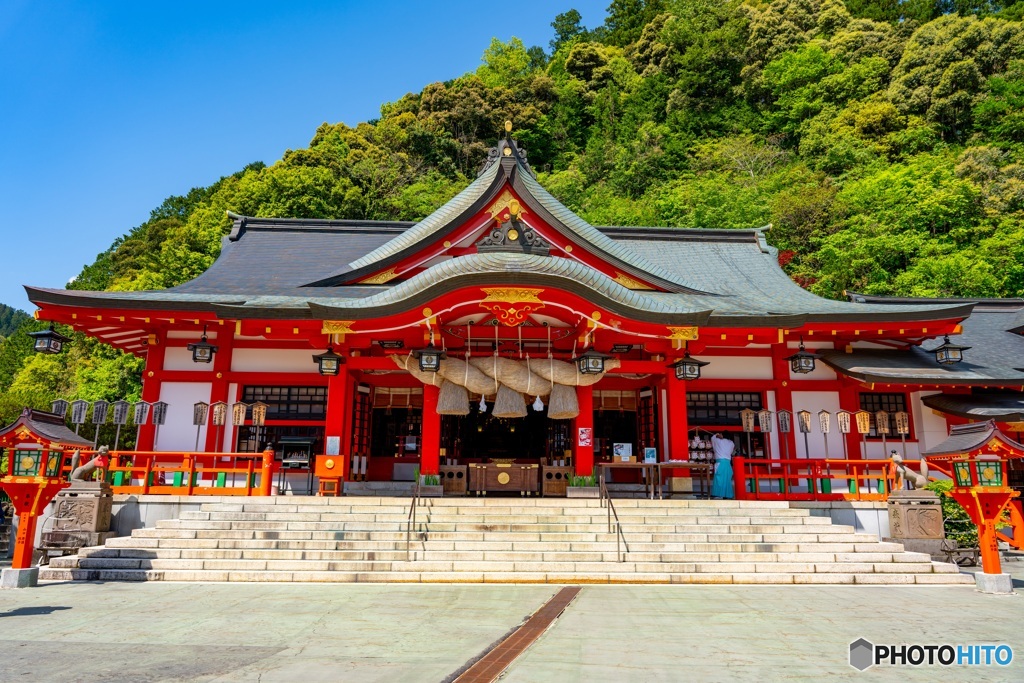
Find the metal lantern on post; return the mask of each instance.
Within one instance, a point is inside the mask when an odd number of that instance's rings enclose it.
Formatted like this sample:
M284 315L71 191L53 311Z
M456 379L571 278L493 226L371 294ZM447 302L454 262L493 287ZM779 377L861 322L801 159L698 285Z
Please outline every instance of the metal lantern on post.
M828 437L830 430L831 414L823 409L818 412L819 427L823 436L823 440L825 459L829 459L829 452Z
M83 400L77 400L72 402L71 407L71 420L75 427L75 433L78 434L80 426L86 422L89 403Z
M63 418L67 417L66 416L69 405L68 401L61 399L52 401L51 406L51 412Z
M104 400L97 400L93 405L92 421L95 426L94 445L94 451L98 445L98 437L100 426L106 422L109 406L109 402Z
M846 435L851 434L852 424L852 413L849 411L840 409L836 414L838 427L840 432L843 436L842 439L844 459L849 459L847 440Z
M996 455L986 453L951 461L955 486L949 493L965 510L973 523L978 526L978 538L984 574L1002 574L996 531L997 521L1008 503L1021 494L1008 486L1005 462ZM1007 592L1013 591L1007 576Z
M154 436L154 450L156 450L156 446L159 434L159 427L165 424L168 407L167 402L159 401L152 404L152 423L155 427Z
M789 361L792 372L799 374L806 374L812 372L816 366L817 355L811 352L806 351L801 337L799 345L798 352L790 356L784 358L784 360Z
M779 425L780 439L783 443L784 455L785 459L789 460L788 441L788 435L792 430L792 425L793 413L786 409L777 411L777 416Z
M963 351L972 348L951 343L948 335L945 335L943 344L931 350L935 355L936 360L939 364L948 365L958 363L963 360Z
M740 411L740 416L743 430L746 434L747 448L746 457L752 457L751 434L755 428L755 423L757 412L749 408L745 408Z
M859 410L853 415L856 423L858 433L862 436L863 458L867 459L867 453L866 438L871 428L871 414L867 411L863 410Z
M151 406L148 402L140 401L133 405L133 423L137 426L136 441L136 448L138 450L141 433L141 428L146 422L149 416Z
M256 452L261 451L260 442L261 428L264 428L268 408L267 404L261 401L257 401L251 405L252 424L255 429L256 443Z
M906 439L909 432L909 416L907 412L903 411L894 413L894 418L896 425L896 429L901 438L903 455L904 459L906 459Z
M701 368L710 364L709 362L697 360L693 358L689 355L688 351L684 351L684 357L669 366L673 369L677 380L686 381L690 381L699 379L701 374Z
M47 330L27 333L34 339L33 348L36 353L53 354L59 354L62 350L64 345L72 340L56 331L52 322Z
M233 404L231 413L232 417L232 424L236 429L236 445L237 441L238 428L244 425L248 408L249 408L248 404L241 402L237 402ZM234 452L235 448L232 449Z
M198 451L199 442L202 426L206 424L210 405L205 402L199 401L194 404L193 425L197 427L196 441L194 450Z
M890 432L889 413L883 409L875 412L875 424L876 432L881 436L883 449L882 450L883 458L888 457L887 436Z
M769 436L773 430L773 412L767 409L762 409L757 415L760 431L764 434L765 448L765 456L770 458L770 444L771 440Z
M207 328L204 324L203 332L200 342L188 344L187 349L192 352L192 360L196 363L210 363L218 349L218 347L208 342L207 337Z
M224 428L227 421L227 403L223 401L218 401L211 404L211 423L217 430L214 448L217 453L223 449L221 445Z
M114 402L112 406L113 410L113 423L117 426L114 449L116 452L119 447L119 440L122 427L128 422L130 404L124 400L119 400Z

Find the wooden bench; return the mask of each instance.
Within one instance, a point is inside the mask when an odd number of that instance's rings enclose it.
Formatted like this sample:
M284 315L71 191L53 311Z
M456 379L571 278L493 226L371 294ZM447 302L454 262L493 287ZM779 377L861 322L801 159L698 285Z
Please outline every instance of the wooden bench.
M980 558L980 549L976 546L959 546L956 541L950 539L946 539L941 542L940 548L941 552L946 556L946 561L961 566L974 566L978 565Z

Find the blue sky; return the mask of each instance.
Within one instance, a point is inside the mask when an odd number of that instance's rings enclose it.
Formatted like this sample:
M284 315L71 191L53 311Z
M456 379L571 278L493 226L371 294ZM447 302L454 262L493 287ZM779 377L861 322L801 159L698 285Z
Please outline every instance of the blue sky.
M1 0L0 5L0 197L3 250L0 302L32 312L21 284L61 288L119 236L140 224L165 197L205 185L254 161L275 162L287 148L305 147L320 123L341 121L351 125L378 116L380 105L426 85L474 70L491 39L518 36L527 45L548 46L554 15L575 7L589 28L602 24L610 0L523 0L513 3L458 1L326 2L249 2Z

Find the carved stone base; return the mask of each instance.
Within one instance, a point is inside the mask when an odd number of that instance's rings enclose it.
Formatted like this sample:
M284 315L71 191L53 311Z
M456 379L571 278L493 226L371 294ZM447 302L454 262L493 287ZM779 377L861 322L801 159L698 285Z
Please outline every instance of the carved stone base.
M100 533L109 531L111 523L112 505L112 490L106 482L75 481L69 487L59 492L55 498L54 521L53 531L78 531Z
M888 498L888 507L891 536L897 543L907 539L935 539L940 540L945 537L943 523L941 501L935 493L925 490L894 491Z

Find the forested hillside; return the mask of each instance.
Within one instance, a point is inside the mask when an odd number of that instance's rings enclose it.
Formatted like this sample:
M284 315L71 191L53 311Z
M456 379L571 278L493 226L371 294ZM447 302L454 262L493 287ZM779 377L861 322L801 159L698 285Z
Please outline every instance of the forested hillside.
M603 26L584 28L575 10L554 17L551 44L529 47L517 39L493 39L476 71L382 105L380 118L353 126L324 123L305 149L289 150L272 166L257 162L211 185L167 200L84 269L71 288L121 290L163 288L192 279L212 263L230 223L225 210L255 216L420 219L468 184L509 118L542 184L593 224L736 228L772 225L768 239L780 249L780 262L797 282L822 296L839 297L847 289L876 294L924 296L1024 296L1024 3L909 0L613 0ZM0 345L0 417L6 422L21 404L45 405L56 396L112 399L137 396L138 361L80 339L61 357L30 356L18 335Z
M0 303L0 339L6 338L13 332L23 323L27 321L29 317L25 312Z

